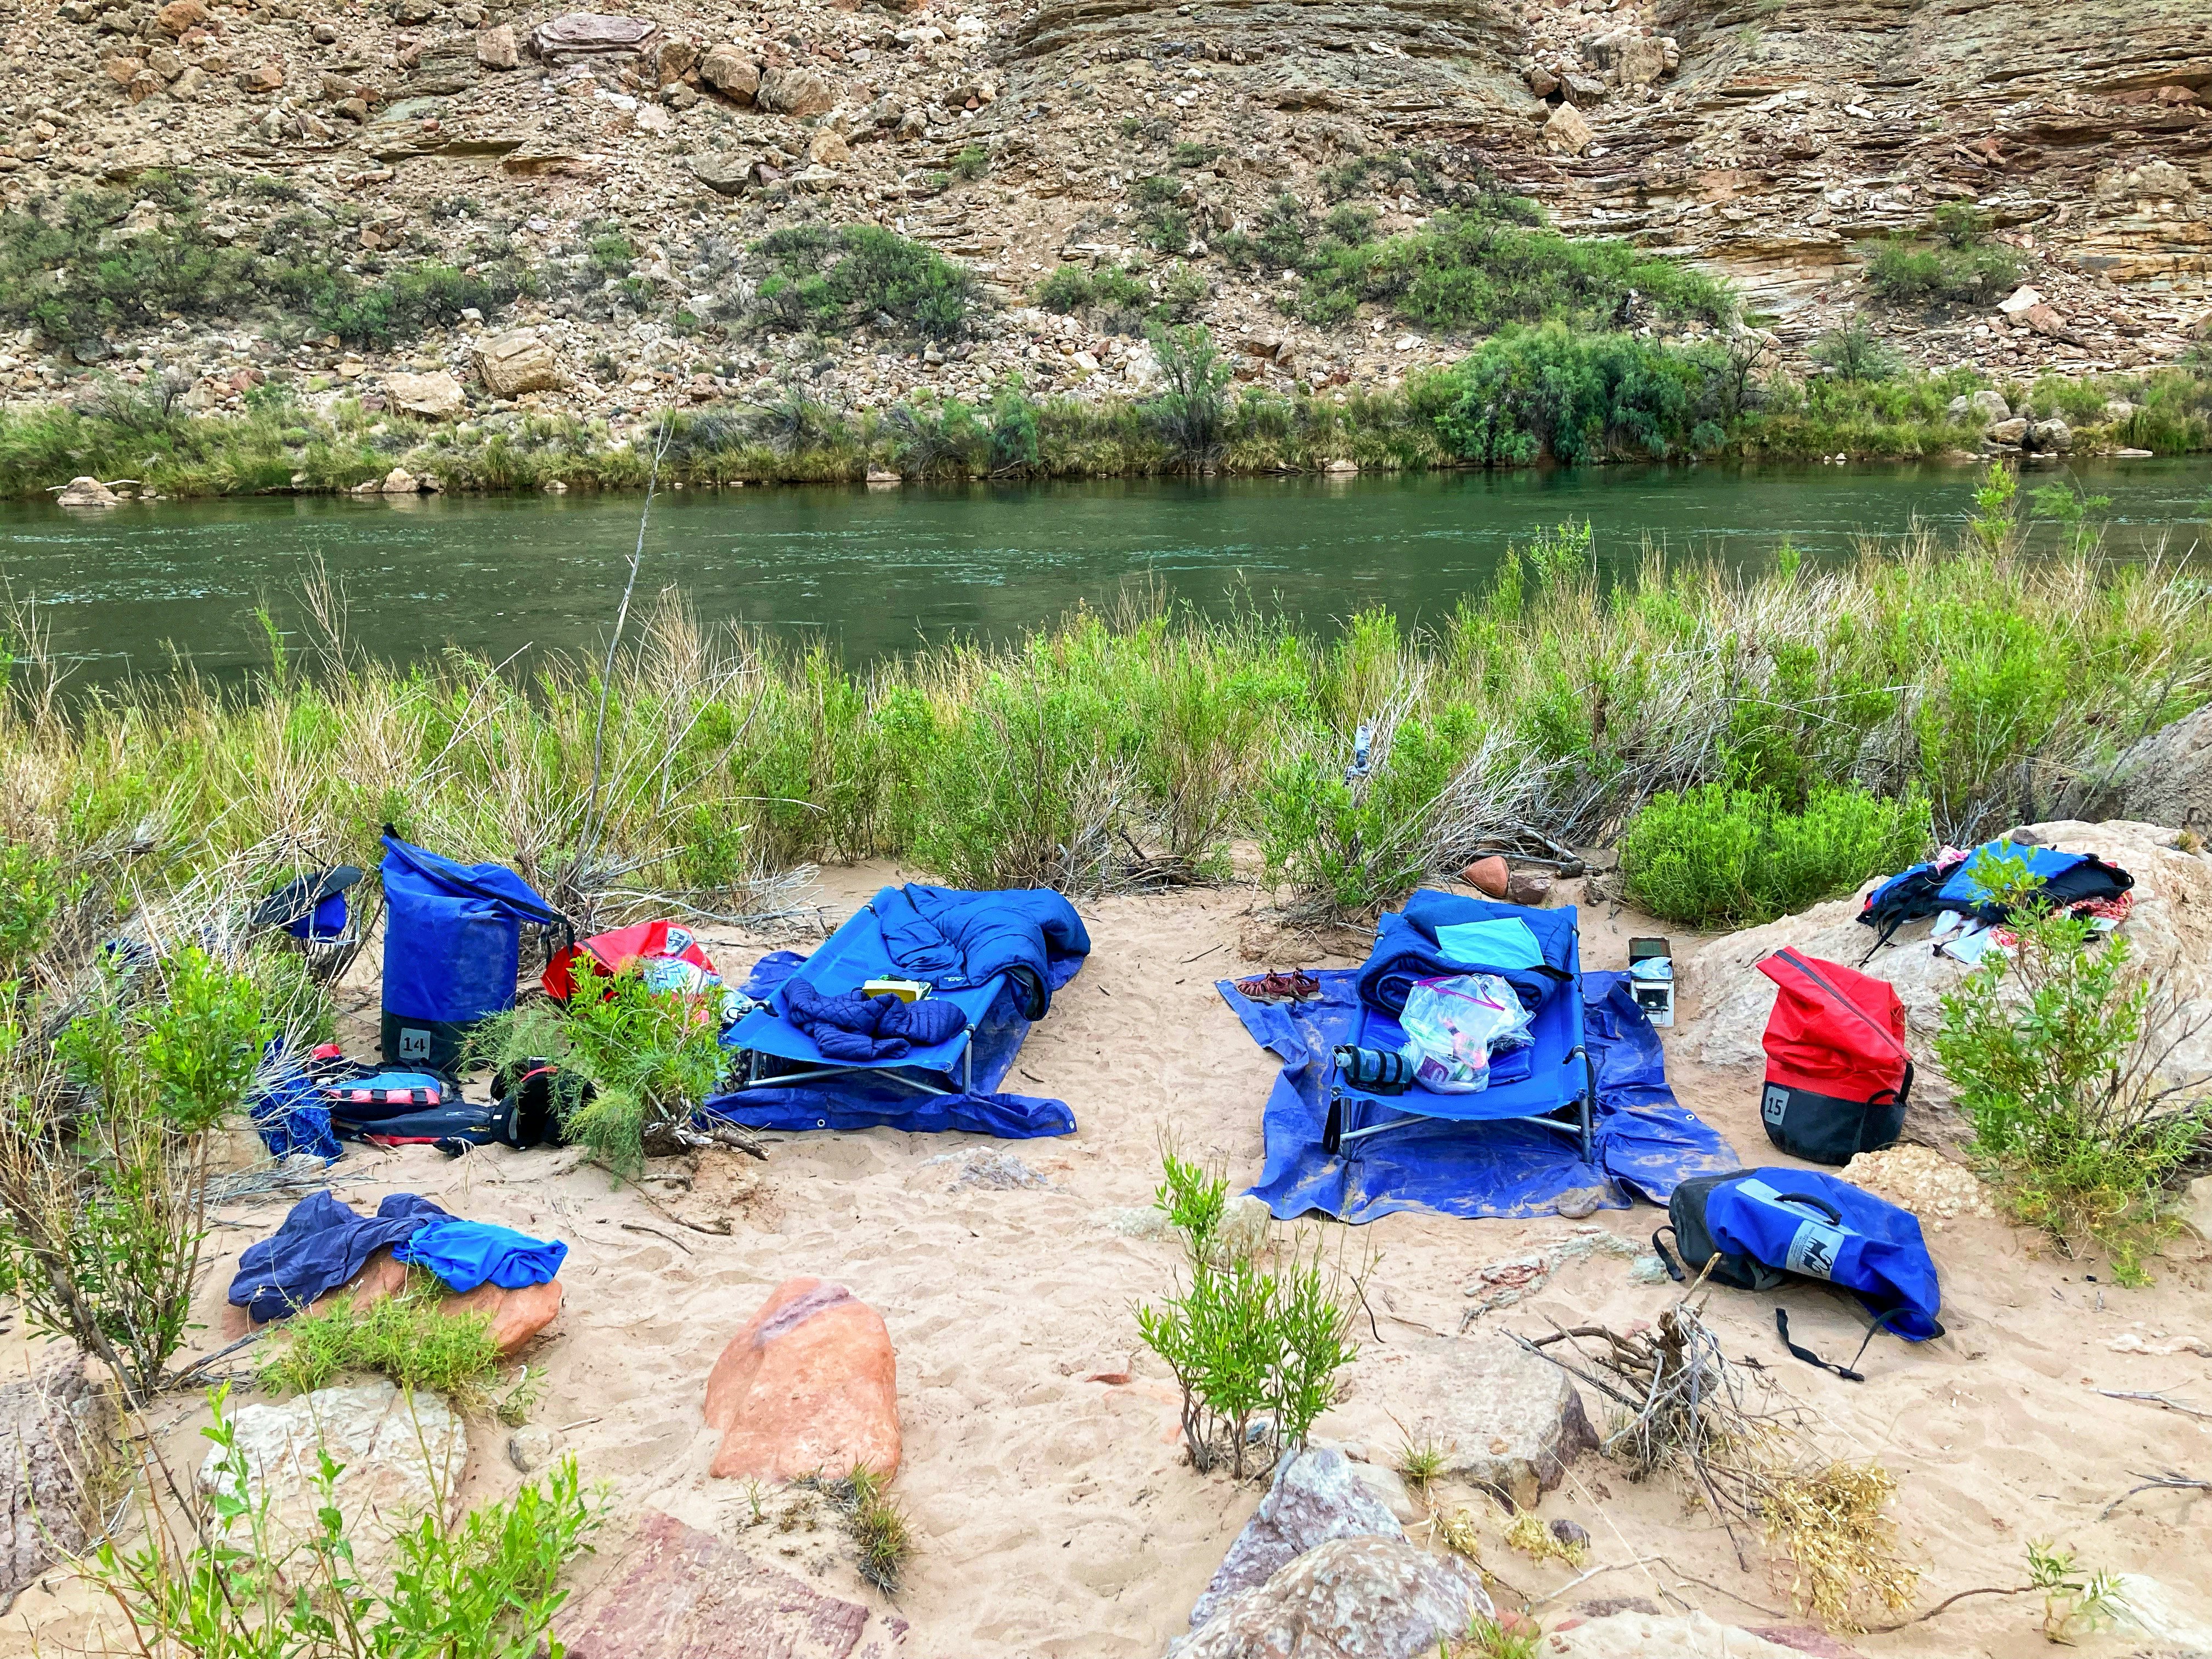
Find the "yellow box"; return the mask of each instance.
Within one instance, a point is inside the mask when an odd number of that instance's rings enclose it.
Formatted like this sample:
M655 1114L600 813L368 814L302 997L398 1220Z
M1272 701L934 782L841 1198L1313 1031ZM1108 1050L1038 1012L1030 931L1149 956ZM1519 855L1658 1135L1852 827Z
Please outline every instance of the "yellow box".
M878 978L866 981L861 988L863 994L871 997L887 994L896 997L902 1002L912 1003L929 995L933 988L928 982L915 980L894 978Z

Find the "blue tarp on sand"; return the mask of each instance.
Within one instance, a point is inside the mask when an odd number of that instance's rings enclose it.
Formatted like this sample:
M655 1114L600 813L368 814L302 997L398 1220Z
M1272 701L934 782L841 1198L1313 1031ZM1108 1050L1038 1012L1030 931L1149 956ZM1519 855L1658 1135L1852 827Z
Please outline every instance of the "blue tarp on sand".
M1684 1178L1738 1169L1741 1162L1725 1139L1678 1103L1668 1085L1658 1035L1633 1001L1625 973L1585 972L1585 1045L1597 1073L1595 1164L1585 1164L1569 1137L1527 1124L1417 1121L1357 1143L1352 1158L1322 1152L1332 1050L1358 1029L1358 971L1319 972L1322 997L1299 1005L1255 1004L1223 981L1217 988L1257 1042L1283 1062L1264 1112L1265 1168L1253 1191L1283 1220L1316 1211L1356 1224L1404 1209L1467 1218L1522 1218L1596 1207L1627 1207L1633 1194L1662 1204Z

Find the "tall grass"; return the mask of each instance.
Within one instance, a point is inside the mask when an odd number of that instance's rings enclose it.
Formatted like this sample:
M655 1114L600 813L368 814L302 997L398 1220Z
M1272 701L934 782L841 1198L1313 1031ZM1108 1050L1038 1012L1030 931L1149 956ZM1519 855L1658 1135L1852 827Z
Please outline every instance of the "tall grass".
M229 690L185 673L65 699L50 696L35 651L23 641L0 726L0 839L52 853L124 835L151 845L167 880L275 845L368 862L381 824L452 854L501 859L574 909L739 906L760 878L805 862L893 855L959 884L1086 885L1221 874L1243 846L1304 906L1368 910L1504 828L1524 823L1578 843L1607 840L1655 795L1722 781L1796 811L1824 784L1925 798L1931 832L1957 842L2040 814L2127 742L2212 696L2212 601L2199 580L2168 565L2038 558L1917 537L1818 573L1788 555L1757 577L1649 556L1635 578L1601 584L1586 527L1536 535L1437 624L1413 629L1376 610L1324 638L1249 608L1212 620L1140 592L1105 614L1083 608L1007 643L957 642L861 671L750 632L704 633L672 599L616 661L609 699L605 832L583 857L599 664L557 655L528 675L459 653L405 667L362 659L334 633ZM1371 733L1365 770L1353 765L1360 726Z

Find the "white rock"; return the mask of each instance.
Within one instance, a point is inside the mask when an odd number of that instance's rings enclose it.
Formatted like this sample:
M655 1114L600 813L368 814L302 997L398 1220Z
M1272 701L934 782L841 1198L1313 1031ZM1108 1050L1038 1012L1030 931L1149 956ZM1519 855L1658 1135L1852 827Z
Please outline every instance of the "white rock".
M2009 318L2020 316L2034 307L2044 303L2044 297L2032 287L2023 285L1999 304L1997 308L2001 313Z
M110 508L118 504L118 496L99 480L88 476L80 476L72 479L56 494L56 504L66 507Z
M321 1390L282 1404L258 1403L238 1407L233 1418L237 1450L245 1459L248 1501L269 1497L272 1526L301 1539L319 1529L315 1512L323 1499L315 1482L322 1451L342 1467L332 1492L358 1544L375 1546L426 1513L437 1513L449 1524L460 1510L460 1479L468 1454L465 1425L441 1397L427 1391L405 1395L387 1380ZM198 1476L204 1491L226 1485L220 1448L211 1449Z
M393 408L438 420L451 419L461 413L466 404L464 389L452 374L441 370L423 374L394 374L386 376L386 394Z

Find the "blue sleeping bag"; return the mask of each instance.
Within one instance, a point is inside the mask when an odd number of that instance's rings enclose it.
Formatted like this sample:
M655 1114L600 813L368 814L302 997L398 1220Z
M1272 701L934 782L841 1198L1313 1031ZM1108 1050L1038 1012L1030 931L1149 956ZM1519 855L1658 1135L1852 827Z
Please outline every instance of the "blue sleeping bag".
M1370 1006L1395 1017L1403 1012L1411 987L1419 980L1481 970L1506 979L1532 1015L1571 978L1567 964L1574 959L1576 915L1572 909L1548 910L1511 905L1422 889L1409 896L1401 912L1387 913L1379 919L1375 948L1358 976L1358 994ZM1508 919L1526 924L1544 958L1535 965L1514 965L1465 959L1449 955L1437 939L1437 928Z
M911 884L879 891L871 903L886 949L901 975L926 981L939 990L959 990L986 984L997 975L1006 975L1018 988L1023 1017L1035 1022L1049 1010L1054 959L1087 956L1091 945L1081 919L1065 896L1048 889L969 891Z
M484 1017L514 1006L520 966L521 927L525 922L550 927L565 924L562 918L516 873L495 864L462 865L399 840L386 829L381 875L387 909L383 971L382 1054L386 1063L455 1072L468 1031Z

